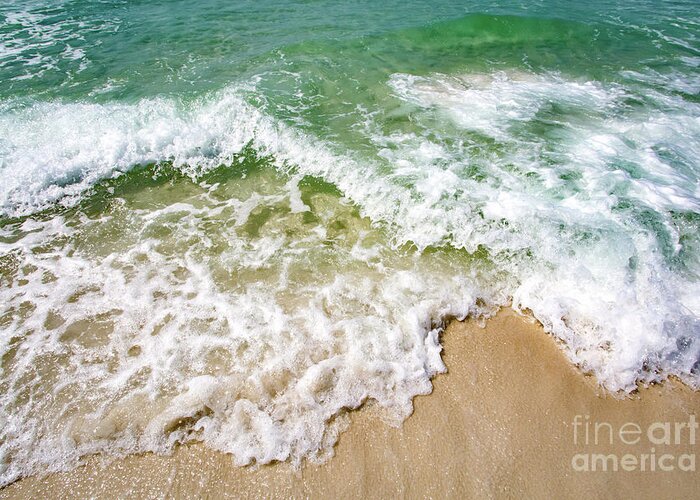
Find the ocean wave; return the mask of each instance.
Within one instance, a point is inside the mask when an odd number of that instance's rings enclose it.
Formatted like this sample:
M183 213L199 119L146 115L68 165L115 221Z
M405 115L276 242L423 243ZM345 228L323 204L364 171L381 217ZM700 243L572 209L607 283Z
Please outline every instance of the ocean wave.
M641 105L633 90L620 84L580 81L557 74L491 72L459 75L397 73L385 84L402 115L363 110L354 130L371 147L371 154L277 120L246 101L255 87L232 87L190 103L165 98L143 99L134 104L16 103L6 106L0 119L0 205L6 217L0 236L2 319L2 479L5 483L25 473L74 466L85 454L167 451L177 442L198 440L233 454L238 464L328 457L349 409L376 400L394 423L409 415L413 396L431 391L430 378L441 371L439 333L446 319L488 314L504 304L531 313L562 342L568 356L612 391L625 391L675 375L696 389L700 381L699 194L700 110L679 96L651 93ZM181 176L160 183L157 171L134 168L154 163ZM59 203L70 208L83 200L88 205L42 217L30 215ZM88 207L99 189L105 196L95 214Z
M188 180L152 182L147 192L133 189L128 174L109 187L115 195L108 207L92 215L58 215L43 221L28 219L3 232L2 254L2 393L0 400L2 483L7 483L24 474L74 467L83 456L95 453L167 452L177 442L199 441L232 454L237 464L326 459L346 422L346 412L371 399L384 409L387 421L396 424L411 413L413 396L431 392L430 377L445 370L440 355L439 333L446 318L489 313L491 306L477 304L476 275L484 275L479 297L492 304L506 300L495 289L497 272L491 280L476 268L465 275L465 257L444 252L427 256L409 248L398 251L387 244L386 237L332 187L317 179L299 176L287 178L265 164L234 173L229 169L196 184Z

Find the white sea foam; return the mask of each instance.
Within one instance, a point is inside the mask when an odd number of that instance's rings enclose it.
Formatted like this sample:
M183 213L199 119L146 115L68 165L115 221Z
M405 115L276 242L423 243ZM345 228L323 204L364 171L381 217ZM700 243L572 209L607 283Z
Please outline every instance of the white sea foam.
M448 222L462 216L469 203L478 207L457 228L442 224L453 245L473 248L476 243L503 254L502 265L512 269L521 283L512 293L515 308L531 310L547 329L565 341L573 360L592 370L609 388L630 390L638 380L655 380L660 369L677 374L696 387L698 383L697 363L700 358L700 310L697 302L699 269L695 258L688 259L682 272L676 258L686 245L695 252L697 226L684 227L677 214L699 212L700 108L694 104L658 95L665 111L626 108L624 89L588 82L572 82L555 75L525 77L497 74L490 78L396 75L391 82L398 96L422 108L413 120L434 124L434 113L456 124L461 130L480 133L500 143L500 154L487 157L472 154L470 140L450 146L449 161L432 161L434 170L446 165L455 172L478 164L484 179L476 183L468 179L449 183L451 201L439 216ZM389 137L376 137L395 164L424 160L424 137ZM508 250L533 249L535 258L524 268ZM567 110L567 122L553 122L547 112L552 106ZM431 168L423 168L421 175L433 177ZM541 127L532 133L528 126Z
M376 399L396 421L409 414L413 395L430 392L430 377L443 369L437 334L444 318L475 313L478 297L489 307L511 302L516 309L529 310L565 344L568 355L612 390L624 390L674 374L697 388L700 329L698 236L700 124L698 106L673 96L651 95L650 109L628 105L628 88L568 80L559 75L499 74L470 76L393 76L389 83L397 99L410 108L412 129L390 127L376 110L369 110L358 131L377 148L372 158L279 123L244 101L235 87L188 105L165 99L146 99L132 105L40 103L4 109L0 119L0 205L6 215L27 214L58 203L75 203L89 186L140 164L168 161L194 179L204 170L234 162L247 145L273 162L260 172L214 187L181 182L175 194L166 187L117 199L98 219L58 215L45 222L26 219L21 226L2 229L2 324L2 481L45 468L70 467L85 453L169 450L174 442L196 439L233 454L238 463L327 456L343 421L343 411ZM308 200L299 181L308 174L336 185L349 200L318 193ZM442 251L421 253L427 246L444 247Z
M397 253L387 245L381 233L335 196L318 194L308 198L317 222L305 222L297 179L286 182L268 171L218 186L205 187L158 205L157 194L119 204L95 220L70 221L58 216L46 222L24 222L18 242L3 244L2 254L19 265L5 277L0 293L3 305L1 421L2 483L36 471L72 467L86 454L169 450L175 442L199 440L233 455L236 463L326 458L345 423L344 411L370 400L378 402L392 422L399 422L411 412L413 396L431 392L430 377L444 370L438 339L441 318L477 313L474 279L461 273L459 261L434 261L414 252ZM261 224L253 220L267 210L275 214ZM504 299L495 295L486 299L493 303ZM255 188L265 184L266 194Z

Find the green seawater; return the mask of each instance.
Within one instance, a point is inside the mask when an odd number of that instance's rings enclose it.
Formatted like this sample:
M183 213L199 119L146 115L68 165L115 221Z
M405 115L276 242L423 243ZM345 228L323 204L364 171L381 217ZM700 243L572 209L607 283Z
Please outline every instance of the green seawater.
M9 1L2 4L1 98L57 98L69 100L128 101L155 95L197 96L266 70L274 71L288 65L309 71L308 76L325 80L327 85L352 75L376 84L394 71L419 73L510 68L563 71L588 78L616 80L620 70L676 70L683 74L693 74L692 68L678 59L697 57L697 5L692 2L637 1L620 3L536 2L503 2L498 7L486 2L357 2L350 5L339 2L174 2Z
M71 468L89 453L169 452L176 443L196 441L232 454L237 464L328 458L349 410L373 400L396 422L410 414L413 396L431 392L431 378L443 370L439 334L449 319L489 315L502 306L533 315L559 340L570 359L612 391L626 391L673 375L697 389L700 375L700 12L697 1L554 2L406 1L182 1L6 0L0 12L0 485L39 471Z

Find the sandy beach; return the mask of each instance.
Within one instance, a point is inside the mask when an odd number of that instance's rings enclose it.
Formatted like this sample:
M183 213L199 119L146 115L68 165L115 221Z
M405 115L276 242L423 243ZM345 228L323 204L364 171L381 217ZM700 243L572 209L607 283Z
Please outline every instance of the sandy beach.
M132 456L114 460L88 459L85 466L69 472L22 479L0 491L1 498L56 497L272 497L385 497L424 498L428 497L651 498L691 498L700 490L698 474L688 468L695 467L694 431L691 418L700 408L700 394L672 381L623 398L605 393L594 381L572 366L554 340L537 324L508 310L501 312L482 328L475 321L451 322L443 336L443 357L449 372L435 377L433 394L416 398L414 414L397 429L384 424L376 409L366 406L350 414L351 425L336 445L334 458L322 465L308 464L298 471L284 463L257 467L236 468L228 456L200 445L180 446L172 456ZM574 470L585 468L587 459L589 469L596 461L597 471ZM605 455L605 464L595 455Z

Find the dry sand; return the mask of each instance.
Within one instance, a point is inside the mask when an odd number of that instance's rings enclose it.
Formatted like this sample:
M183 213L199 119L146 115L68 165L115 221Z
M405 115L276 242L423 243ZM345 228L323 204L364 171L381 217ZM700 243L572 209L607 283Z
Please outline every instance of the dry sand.
M434 379L434 394L415 399L415 413L398 429L383 424L371 407L352 413L352 424L336 446L336 457L321 466L309 465L297 472L284 463L252 469L234 467L230 457L198 445L180 447L172 456L132 456L105 464L94 458L85 466L71 472L23 479L0 491L0 497L186 497L260 496L308 497L418 497L646 498L691 498L700 496L700 483L697 472L673 471L576 472L571 463L576 453L612 453L616 456L650 454L652 445L656 455L671 454L675 466L680 455L696 453L687 428L680 429L681 444L654 445L645 434L653 422L685 422L700 409L700 395L675 382L642 390L638 395L622 400L606 394L568 362L554 341L536 325L510 311L502 311L482 329L473 321L451 323L443 338L444 356L449 372ZM594 444L593 427L586 447L583 424L578 427L579 444L575 444L572 424L578 414L580 422L610 423L615 433L613 446L609 444L609 427L599 426L598 444ZM643 432L638 445L623 444L617 432L627 422L632 424L624 429L633 432L637 424ZM655 430L654 438L664 438L662 428ZM623 436L630 442L638 436L632 433Z

